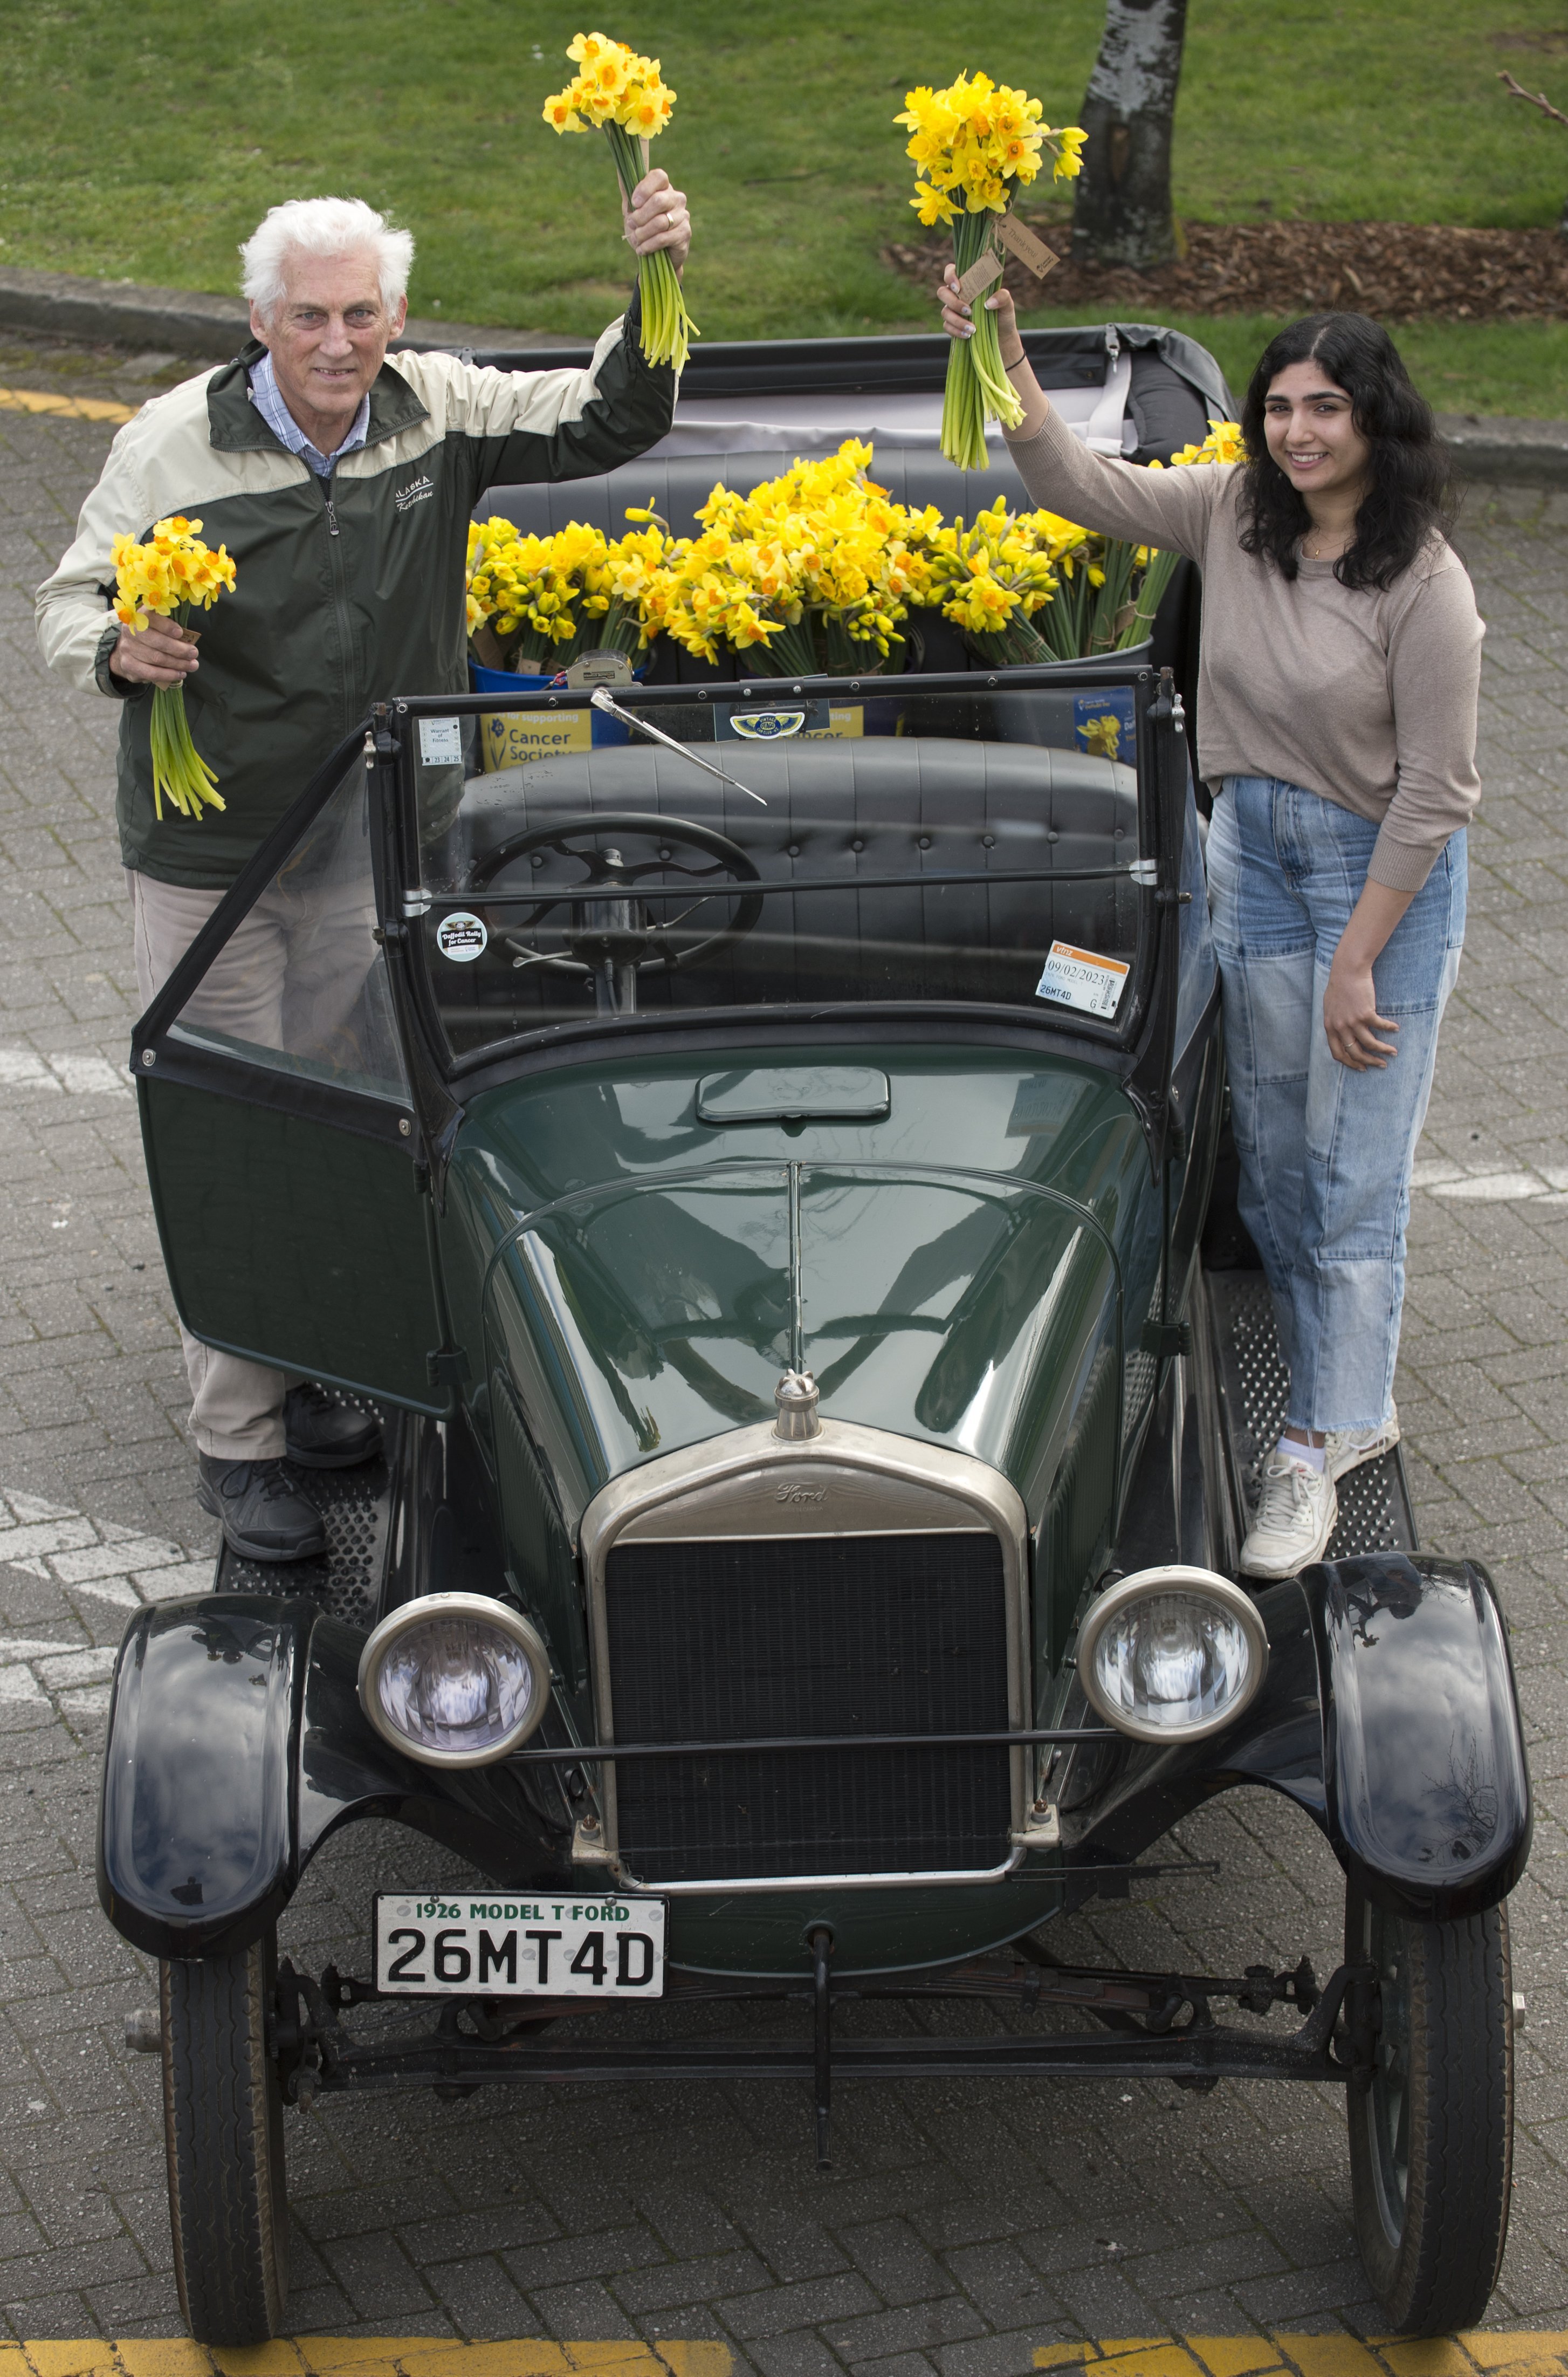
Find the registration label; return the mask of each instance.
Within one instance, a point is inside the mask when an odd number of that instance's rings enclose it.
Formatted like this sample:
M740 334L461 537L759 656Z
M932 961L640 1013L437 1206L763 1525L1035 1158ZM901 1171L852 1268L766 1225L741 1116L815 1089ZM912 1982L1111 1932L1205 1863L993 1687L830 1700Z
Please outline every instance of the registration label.
M376 1896L374 1903L375 1980L383 1993L427 1996L440 1994L646 1999L662 1996L666 1908L664 1900L602 1894L431 1893Z

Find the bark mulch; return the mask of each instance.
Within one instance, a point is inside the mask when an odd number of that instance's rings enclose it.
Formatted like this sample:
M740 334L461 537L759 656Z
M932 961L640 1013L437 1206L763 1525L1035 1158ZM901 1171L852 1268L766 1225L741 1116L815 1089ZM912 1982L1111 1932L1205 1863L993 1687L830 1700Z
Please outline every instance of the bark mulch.
M1022 306L1083 305L1101 314L1158 313L1295 315L1335 308L1401 321L1420 320L1559 319L1568 313L1568 241L1552 229L1497 230L1394 223L1282 221L1253 224L1185 224L1185 256L1151 272L1075 266L1065 261L1071 229L1065 218L1025 217L1063 260L1043 281L1009 257L1006 284ZM950 235L941 231L910 245L890 245L884 259L916 281L934 288L951 254Z

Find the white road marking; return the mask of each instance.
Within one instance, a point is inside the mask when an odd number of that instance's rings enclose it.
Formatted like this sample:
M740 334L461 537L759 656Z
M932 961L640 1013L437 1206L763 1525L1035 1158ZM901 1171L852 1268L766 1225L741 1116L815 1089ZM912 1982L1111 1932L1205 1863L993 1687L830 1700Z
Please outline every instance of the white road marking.
M59 1621L68 1626L77 1616L66 1595L87 1595L129 1612L146 1605L206 1592L212 1583L213 1561L172 1540L158 1538L14 1491L0 1489L0 1561L60 1589ZM106 1709L117 1646L88 1643L78 1634L26 1636L0 1631L0 1705L53 1705L68 1719L93 1716Z
M1413 1168L1411 1187L1445 1200L1466 1202L1536 1201L1550 1207L1568 1206L1568 1169L1548 1166L1538 1171L1470 1168L1443 1159L1420 1163Z
M129 1073L96 1053L77 1051L37 1052L22 1045L0 1046L0 1092L41 1091L50 1094L106 1094L129 1097L132 1093Z

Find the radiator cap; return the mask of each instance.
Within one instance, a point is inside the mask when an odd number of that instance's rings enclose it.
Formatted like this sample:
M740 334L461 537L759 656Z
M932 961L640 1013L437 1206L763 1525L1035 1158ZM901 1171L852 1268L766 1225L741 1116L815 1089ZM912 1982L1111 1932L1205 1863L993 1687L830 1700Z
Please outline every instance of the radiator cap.
M822 1433L818 1411L819 1389L811 1372L785 1371L776 1388L777 1415L774 1432L780 1439L795 1441L812 1439Z

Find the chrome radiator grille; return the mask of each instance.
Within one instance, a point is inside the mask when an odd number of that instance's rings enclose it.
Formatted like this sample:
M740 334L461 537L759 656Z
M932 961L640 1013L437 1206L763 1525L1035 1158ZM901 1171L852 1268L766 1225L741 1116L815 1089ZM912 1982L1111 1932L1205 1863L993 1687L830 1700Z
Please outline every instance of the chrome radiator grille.
M626 1542L612 1547L605 1566L605 1625L615 1738L627 1742L1007 1729L1006 1613L1001 1546L989 1532ZM811 1751L630 1762L616 1769L617 1841L626 1869L647 1883L774 1876L993 1869L1008 1857L1009 1752L1000 1748Z

